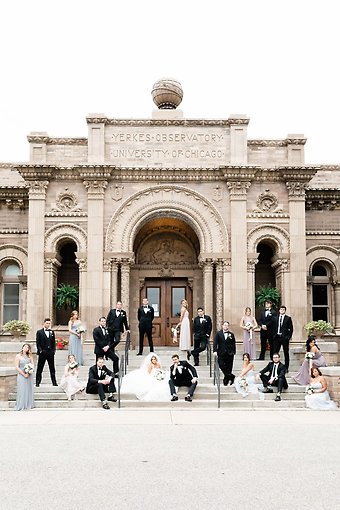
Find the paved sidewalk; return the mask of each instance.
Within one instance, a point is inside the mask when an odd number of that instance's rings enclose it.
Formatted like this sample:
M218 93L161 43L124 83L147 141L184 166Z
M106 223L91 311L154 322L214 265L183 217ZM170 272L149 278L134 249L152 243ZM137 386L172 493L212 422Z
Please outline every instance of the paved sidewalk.
M339 508L340 492L339 460L340 456L340 412L290 411L254 411L140 410L36 410L24 412L0 412L0 461L2 475L0 481L1 507L10 510L25 506L41 509L120 509L183 509L207 510L211 509L242 510L272 508L276 510L299 509L317 510Z

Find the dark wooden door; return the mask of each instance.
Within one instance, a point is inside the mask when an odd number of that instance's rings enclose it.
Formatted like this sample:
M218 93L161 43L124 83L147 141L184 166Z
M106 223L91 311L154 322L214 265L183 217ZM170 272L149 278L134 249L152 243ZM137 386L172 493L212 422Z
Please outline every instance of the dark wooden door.
M150 305L154 307L155 311L155 317L153 323L153 341L155 346L175 346L179 344L173 344L171 329L177 325L180 317L180 303L182 299L188 300L189 317L192 318L192 293L191 289L188 285L187 279L165 279L151 278L145 280L145 286L141 292L141 300L147 296Z

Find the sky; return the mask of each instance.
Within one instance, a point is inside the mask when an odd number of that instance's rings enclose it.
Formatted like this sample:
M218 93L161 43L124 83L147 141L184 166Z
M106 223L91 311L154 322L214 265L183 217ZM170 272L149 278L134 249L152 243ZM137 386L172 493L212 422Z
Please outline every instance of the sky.
M111 118L150 118L155 107L151 95L152 85L162 77L172 77L182 84L184 95L180 108L186 118L226 119L232 114L245 114L249 117L248 138L283 139L289 134L302 134L306 135L305 164L340 164L339 123L340 114L339 59L340 37L337 0L208 0L9 0L0 3L0 162L23 162L29 159L28 133L40 130L56 137L87 137L87 113L102 113Z

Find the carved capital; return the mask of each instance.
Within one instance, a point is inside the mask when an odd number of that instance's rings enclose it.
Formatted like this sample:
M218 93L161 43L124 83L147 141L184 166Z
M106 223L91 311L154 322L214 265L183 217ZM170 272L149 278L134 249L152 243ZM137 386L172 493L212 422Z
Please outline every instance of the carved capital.
M75 260L79 267L79 271L86 271L87 267L87 259L85 258L76 258Z
M103 271L105 272L109 272L111 271L112 263L111 259L104 259L103 262Z
M307 184L304 182L292 181L286 182L286 184L288 191L288 195L289 199L292 199L305 200L305 192Z
M28 182L29 190L29 199L45 199L46 195L46 191L49 183L49 181L30 181Z
M91 198L103 198L104 196L105 190L108 184L108 182L103 180L84 180L84 185L88 192L88 197Z
M247 191L249 188L251 183L248 181L227 181L227 185L230 193L230 199L243 199L245 200L247 195Z
M247 269L248 273L255 273L255 269L256 265L258 262L258 258L248 258L247 261Z
M276 270L282 270L283 272L287 272L289 269L289 259L279 258L271 265L272 268Z

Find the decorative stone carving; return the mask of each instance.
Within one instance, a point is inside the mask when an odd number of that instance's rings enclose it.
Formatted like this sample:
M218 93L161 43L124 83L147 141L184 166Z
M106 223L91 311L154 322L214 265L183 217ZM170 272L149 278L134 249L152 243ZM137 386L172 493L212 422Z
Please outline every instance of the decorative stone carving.
M161 233L152 236L152 237L144 242L138 254L137 263L146 265L150 265L154 264L159 265L169 264L179 266L177 265L193 264L196 262L194 253L192 247L188 245L185 241L174 234L170 233L165 234Z
M268 189L261 193L258 197L256 202L258 209L254 211L257 212L255 211L267 212L277 210L278 206L278 201L276 196Z
M25 204L24 199L22 199L16 198L18 199L8 198L10 199L5 199L5 205L10 209L25 209Z
M103 271L108 272L112 271L111 270L112 264L112 260L110 259L105 259L104 257L103 264Z
M279 268L284 272L288 272L289 270L289 260L287 259L280 259L280 258L276 260L271 266L273 269L277 269Z
M29 188L29 197L30 199L35 198L40 198L45 199L46 195L46 191L49 183L49 181L30 181L28 182Z
M249 125L249 118L231 119L158 119L112 119L105 117L87 117L86 120L88 124L101 124L119 126L136 126L140 127L147 126L195 126L199 127L206 126L211 126L228 127L231 125Z
M277 248L278 253L289 253L290 244L289 235L287 231L282 228L278 226L260 225L251 230L248 234L248 239L247 244L249 253L257 253L257 245L262 241L269 240L273 241L273 243Z
M305 200L305 192L307 185L308 184L304 182L290 181L291 182L286 182L286 184L288 191L288 195L289 199L293 199L291 198Z
M222 187L219 185L217 185L214 189L213 195L213 199L218 202L222 200L222 195L223 195L222 191Z
M191 226L199 239L201 252L226 252L228 245L228 233L221 215L204 196L190 189L173 185L158 185L137 193L124 202L111 219L107 232L105 244L105 251L116 252L133 252L133 244L136 233L147 221L159 216L179 218Z
M63 239L71 239L76 243L77 247L77 251L82 252L87 252L87 235L85 231L78 226L67 223L63 223L54 226L48 229L45 234L45 251L50 252L56 252L59 241Z
M84 183L85 188L87 189L89 198L103 198L104 196L105 190L108 184L108 182L107 181L97 180L85 180Z
M72 211L73 212L82 210L76 205L78 204L77 199L75 194L70 191L69 191L67 187L64 192L59 193L59 194L56 201L56 208L53 209L53 211L61 211L67 213Z
M75 260L79 267L79 271L86 271L87 269L87 259L85 258L76 258Z
M248 258L247 261L247 272L250 273L255 273L256 264L258 263L258 258Z
M174 277L175 274L173 270L169 267L167 263L165 263L163 268L158 272L158 275L163 278L166 277Z
M227 185L230 193L230 199L246 199L247 191L249 188L251 183L248 181L227 181Z
M124 187L123 185L116 184L111 188L112 190L112 194L111 196L113 200L118 201L122 199L123 195L123 191Z
M41 136L29 135L27 138L30 144L31 143L45 144L56 145L83 145L87 146L88 142L87 138L70 138L66 137L62 138L58 138L46 136Z

